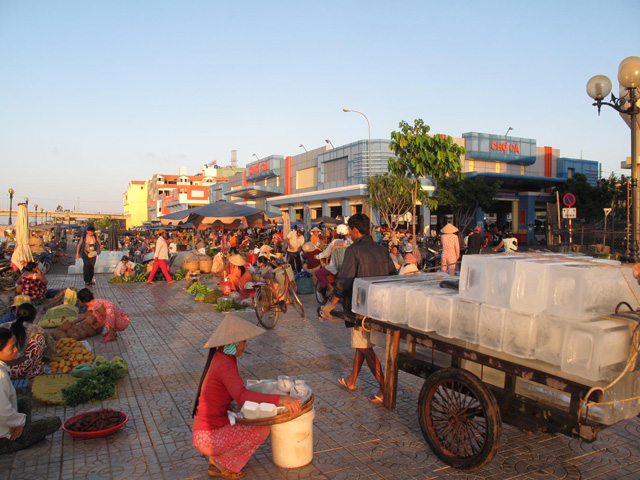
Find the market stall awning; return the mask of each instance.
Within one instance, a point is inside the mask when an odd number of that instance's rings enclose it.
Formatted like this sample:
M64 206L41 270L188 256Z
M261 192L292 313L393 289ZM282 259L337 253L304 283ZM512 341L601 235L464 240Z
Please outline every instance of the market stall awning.
M270 186L257 186L252 186L244 187L225 192L223 195L230 197L239 197L260 198L277 196L284 195L284 187Z
M188 222L192 223L196 228L243 228L249 226L258 226L268 222L268 217L265 213L265 210L258 209L241 204L237 204L225 201L219 201L217 202L170 214L163 216L159 219L163 225L179 225Z

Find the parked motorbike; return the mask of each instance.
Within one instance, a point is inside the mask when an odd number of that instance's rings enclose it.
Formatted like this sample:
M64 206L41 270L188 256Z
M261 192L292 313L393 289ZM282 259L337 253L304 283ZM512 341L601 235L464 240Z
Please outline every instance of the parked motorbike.
M437 247L427 247L426 252L422 256L422 268L428 271L433 271L441 265L441 257L442 253L441 249L435 248Z
M38 268L45 274L50 270L53 262L51 255L49 251L45 249L43 252L34 255L34 261L38 261Z
M0 259L0 288L6 290L14 288L16 282L20 276L20 271L15 271L11 266L11 259Z

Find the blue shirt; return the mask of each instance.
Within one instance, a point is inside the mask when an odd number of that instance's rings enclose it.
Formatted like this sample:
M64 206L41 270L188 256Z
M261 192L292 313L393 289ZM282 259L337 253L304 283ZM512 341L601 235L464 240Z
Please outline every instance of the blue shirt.
M12 309L3 315L0 319L0 324L11 322L15 320L17 316L16 313L13 308Z

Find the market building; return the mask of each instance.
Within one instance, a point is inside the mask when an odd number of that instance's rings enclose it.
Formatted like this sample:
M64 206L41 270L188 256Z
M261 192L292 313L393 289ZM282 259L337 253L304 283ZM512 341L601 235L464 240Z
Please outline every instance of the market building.
M292 220L303 221L306 211L312 220L321 216L344 217L368 210L367 176L387 172L388 159L395 156L389 148L389 140L371 139L371 159L369 159L369 140L362 140L333 148L326 146L293 156L272 155L248 164L243 172L230 177L227 181L211 186L210 197L212 201L226 200L278 212L288 212ZM536 244L534 232L536 219L546 215L546 204L555 200L551 193L553 187L578 173L586 175L589 182L595 185L598 180L599 163L594 161L561 157L559 150L548 146L538 147L535 139L470 132L452 140L466 148L467 153L462 159L462 172L469 177L483 177L489 184L500 180L501 186L497 197L498 203L494 212L484 212L478 208L476 223L483 227L488 219L501 225L510 226L519 237L528 244ZM435 226L438 217L425 206L419 205L416 210L420 230L426 225ZM423 188L434 193L433 183L428 178L423 184ZM371 214L374 223L380 222L374 210Z

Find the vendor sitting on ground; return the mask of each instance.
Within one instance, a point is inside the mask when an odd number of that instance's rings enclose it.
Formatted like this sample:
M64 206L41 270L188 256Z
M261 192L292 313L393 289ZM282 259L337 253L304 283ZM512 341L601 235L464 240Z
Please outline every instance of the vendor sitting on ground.
M125 330L129 325L129 319L126 313L121 310L118 306L106 300L100 299L95 299L92 292L88 288L84 288L77 293L77 298L79 306L87 306L87 312L76 319L73 323L78 323L84 320L96 330L104 326L107 330L101 343L106 343L117 339L117 333Z
M22 397L18 402L15 389L10 380L7 363L15 359L18 351L16 338L11 330L0 328L0 454L11 453L28 447L38 442L59 429L62 421L57 417L48 417L35 421L31 421L31 399Z
M232 290L239 290L244 288L245 284L252 281L252 277L247 267L245 259L239 254L229 256L228 260L231 265L231 270L228 276L228 281L232 283Z
M192 415L194 419L192 443L203 455L208 456L208 472L211 476L232 479L244 478L242 470L255 451L266 439L270 432L270 426L231 425L227 414L232 400L241 406L247 401L271 403L285 406L291 416L297 416L301 410L298 399L283 395L271 395L254 392L246 389L238 369L237 360L245 351L248 339L261 335L267 331L233 314L227 314L204 346L209 352L206 364L200 382Z
M38 304L46 297L47 291L47 287L48 282L43 273L38 270L36 262L30 262L23 268L23 272L17 282L17 290L21 290L18 293L29 296L34 304Z
M17 319L17 309L21 304L31 303L30 297L26 295L16 295L13 301L11 309L0 318L0 324L12 322Z
M37 310L31 303L26 303L19 306L17 310L17 319L13 322L9 324L5 324L7 329L11 330L16 339L16 345L18 349L18 354L16 358L9 363L9 374L12 379L23 378L30 378L43 373L45 364L45 357L50 357L54 354L53 350L47 353L47 335L42 328L33 323L36 317Z
M257 261L260 273L261 280L264 280L266 277L273 276L274 272L273 267L269 261L267 256L261 255L263 256L259 256Z
M117 264L114 270L114 276L122 277L127 276L135 276L135 272L136 264L130 261L128 256L122 256L120 263Z

